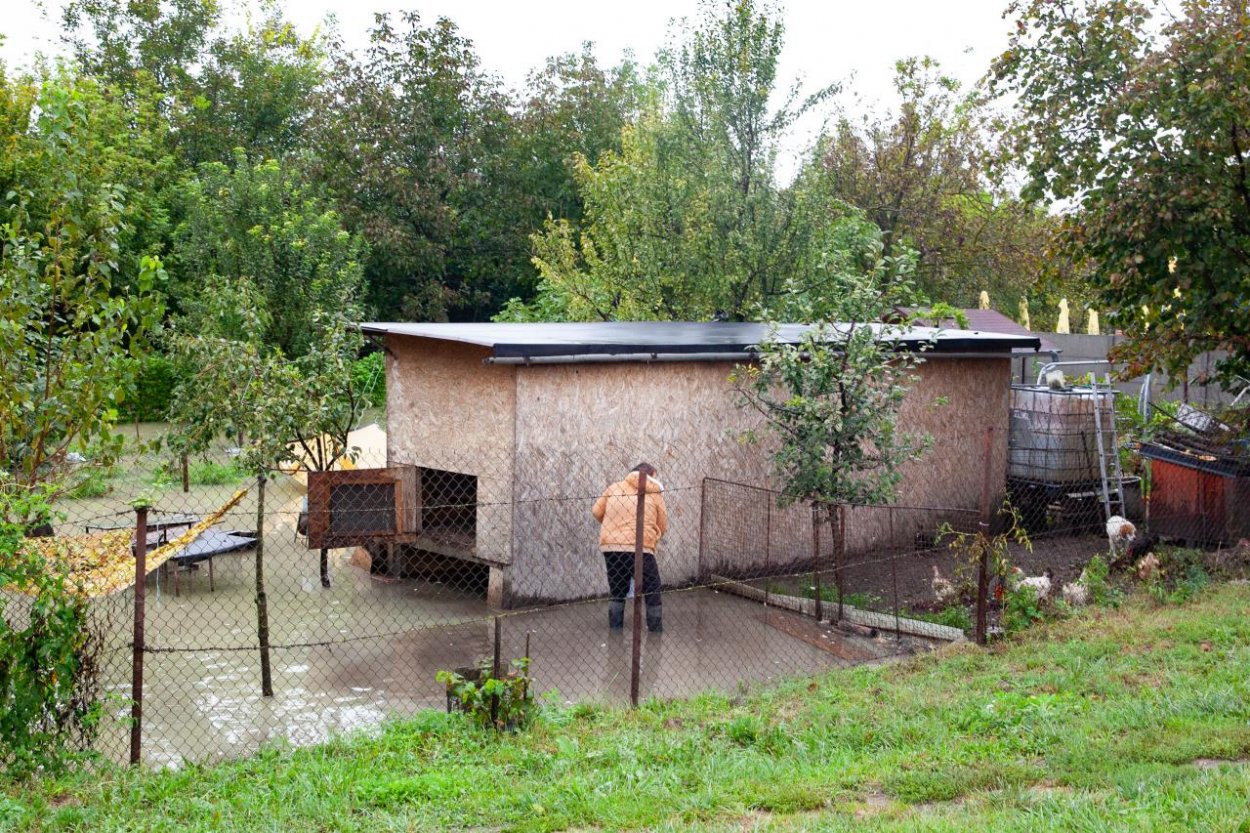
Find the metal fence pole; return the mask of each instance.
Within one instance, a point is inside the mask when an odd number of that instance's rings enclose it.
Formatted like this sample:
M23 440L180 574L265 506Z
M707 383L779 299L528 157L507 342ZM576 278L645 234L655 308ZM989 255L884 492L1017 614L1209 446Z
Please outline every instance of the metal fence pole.
M978 644L987 644L988 570L988 562L990 545L989 534L991 514L991 483L992 471L993 427L988 425L985 432L984 447L984 465L980 509L979 533L980 537L980 555L978 567L978 578L976 606L975 639Z
M133 637L131 727L129 763L137 766L141 760L142 713L145 634L145 602L147 523L147 507L136 507L134 616Z
M493 619L493 648L492 677L496 680L500 680L501 668L501 618L496 615ZM497 694L492 694L490 706L491 710L491 722L494 727L498 729L498 714L499 698Z
M647 480L646 471L639 471L634 562L634 608L632 638L630 700L633 707L637 707L639 702L641 647L641 627L643 612L643 561L645 518L645 499Z
M260 654L262 696L273 697L273 690L270 659L270 639L267 602L264 577L264 555L265 493L266 475L262 473L257 475L257 536L255 550L255 601L257 609L257 629Z

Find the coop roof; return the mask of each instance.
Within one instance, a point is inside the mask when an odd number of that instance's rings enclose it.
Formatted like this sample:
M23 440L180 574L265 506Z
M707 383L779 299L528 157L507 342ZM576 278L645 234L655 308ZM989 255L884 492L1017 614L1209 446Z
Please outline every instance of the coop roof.
M770 338L771 325L756 323L701 322L500 323L401 323L371 322L360 325L365 333L416 337L473 344L491 349L491 359L503 361L583 361L590 360L645 361L663 358L697 361L721 361L749 357L756 345ZM916 326L902 331L890 330L890 337L900 349L920 350L929 344L933 353L1007 355L1017 349L1037 350L1041 344L1037 337L978 331ZM775 337L785 343L797 343L809 325L781 324ZM874 323L864 325L881 332L887 325Z
M965 308L962 312L970 329L982 332L1032 336L1032 331L995 309ZM1057 355L1063 351L1052 341L1042 336L1034 336L1039 339L1041 352ZM914 315L919 309L915 307L898 307L899 311L905 315ZM1013 353L1028 352L1039 348L1014 348ZM955 321L948 319L939 322L945 325L955 326Z

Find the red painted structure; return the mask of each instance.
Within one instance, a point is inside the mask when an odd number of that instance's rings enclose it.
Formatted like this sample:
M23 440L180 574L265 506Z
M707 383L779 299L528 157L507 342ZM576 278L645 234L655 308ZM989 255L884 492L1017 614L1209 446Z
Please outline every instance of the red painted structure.
M1243 538L1250 538L1250 461L1231 461L1227 459L1203 459L1204 455L1198 455L1147 442L1141 449L1141 455L1151 460L1152 483L1150 502L1150 525L1152 531L1166 537L1198 543L1234 543Z

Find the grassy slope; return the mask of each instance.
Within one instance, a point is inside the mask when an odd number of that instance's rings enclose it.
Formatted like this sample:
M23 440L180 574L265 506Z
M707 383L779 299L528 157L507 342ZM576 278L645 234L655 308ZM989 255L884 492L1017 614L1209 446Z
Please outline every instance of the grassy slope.
M41 785L0 798L0 826L37 830L399 830L456 827L528 830L583 828L945 830L1250 830L1250 658L1250 586L1222 586L1181 608L1159 608L1144 600L1044 628L987 652L969 647L899 665L839 672L738 701L709 696L686 702L651 704L635 713L586 707L550 713L530 732L497 739L435 712L392 726L376 738L359 737L308 750L271 750L250 760L209 768L149 774L118 771Z

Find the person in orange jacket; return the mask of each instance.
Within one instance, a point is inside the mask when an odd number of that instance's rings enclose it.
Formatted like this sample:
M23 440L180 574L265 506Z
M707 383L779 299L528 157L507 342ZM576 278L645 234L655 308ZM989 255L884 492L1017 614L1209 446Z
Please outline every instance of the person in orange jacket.
M646 462L639 464L622 480L608 486L594 504L592 514L600 524L599 545L604 557L610 595L609 628L616 629L623 628L625 602L634 570L634 556L637 534L637 504L641 474L646 473L646 493L642 534L643 542L643 592L646 598L648 630L662 633L661 579L656 558L656 547L669 526L663 495L663 485L656 479L657 469Z

